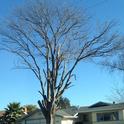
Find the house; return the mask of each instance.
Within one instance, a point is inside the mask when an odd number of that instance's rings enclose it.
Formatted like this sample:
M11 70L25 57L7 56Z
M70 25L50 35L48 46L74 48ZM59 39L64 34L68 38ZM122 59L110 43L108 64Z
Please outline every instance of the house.
M124 124L124 103L119 103L117 104L113 103L113 104L102 102L98 102L94 104L89 106L81 107L79 109L77 113L77 110L72 109L68 108L70 109L61 110L57 111L56 116L56 124ZM41 111L38 109L25 116L19 120L18 120L17 124L45 124L45 120L43 115Z
M18 124L45 124L45 119L40 109L38 109L34 111L18 120L17 123ZM73 124L75 121L77 117L73 115L73 111L72 113L67 113L66 111L62 110L58 110L56 113L56 119L55 120L56 124Z
M80 107L79 112L78 110L78 115L77 124L124 124L124 103L114 104L116 103L111 104L109 103L99 102L97 103L96 103L90 106L84 107Z

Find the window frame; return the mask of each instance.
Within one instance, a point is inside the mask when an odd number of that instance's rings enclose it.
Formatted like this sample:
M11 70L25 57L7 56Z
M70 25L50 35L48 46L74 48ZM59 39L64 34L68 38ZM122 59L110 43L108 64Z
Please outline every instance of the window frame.
M118 111L114 111L112 112L108 112L96 113L96 118L97 122L111 121L118 121L119 119L119 112Z

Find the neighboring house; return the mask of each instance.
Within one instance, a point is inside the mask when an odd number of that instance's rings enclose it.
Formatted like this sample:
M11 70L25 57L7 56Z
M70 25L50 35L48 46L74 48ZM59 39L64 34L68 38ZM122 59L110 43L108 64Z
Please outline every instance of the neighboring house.
M40 109L38 109L25 116L16 122L18 123L16 124L45 124L45 119ZM73 115L66 112L62 110L58 110L56 113L56 119L55 120L56 124L73 124L75 122L76 118L77 117Z
M78 112L78 115L77 124L124 124L124 103L114 104L116 103L111 104L102 102L99 102L97 103L87 107L81 107Z

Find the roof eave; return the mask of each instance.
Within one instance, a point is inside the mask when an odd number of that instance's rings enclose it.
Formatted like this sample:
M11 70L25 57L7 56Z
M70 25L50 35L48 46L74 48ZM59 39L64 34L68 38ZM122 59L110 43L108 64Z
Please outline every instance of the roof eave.
M68 119L74 119L79 117L76 116L63 116L63 118Z
M84 113L93 112L106 111L119 110L123 110L124 109L124 105L123 107L118 107L114 108L116 107L110 108L102 108L104 107L100 108L96 108L92 109L91 108L86 110L81 110L77 113Z

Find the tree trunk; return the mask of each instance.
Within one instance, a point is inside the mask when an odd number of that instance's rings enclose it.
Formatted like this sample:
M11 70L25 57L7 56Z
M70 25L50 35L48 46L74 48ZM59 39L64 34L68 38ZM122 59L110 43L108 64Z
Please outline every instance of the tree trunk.
M55 124L55 109L51 109L50 107L49 111L45 109L42 105L40 100L39 99L38 103L41 110L45 118L46 122L46 124Z
M46 124L55 124L55 115L53 114L49 114L47 115L49 116L45 117L46 121Z

